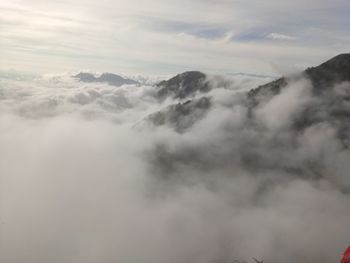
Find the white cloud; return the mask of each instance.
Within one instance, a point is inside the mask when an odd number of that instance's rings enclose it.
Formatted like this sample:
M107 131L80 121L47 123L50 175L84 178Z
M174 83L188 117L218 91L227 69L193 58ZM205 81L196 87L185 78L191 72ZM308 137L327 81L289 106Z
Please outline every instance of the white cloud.
M295 37L283 34L275 33L271 33L267 35L267 38L277 40L296 40L297 38Z
M66 75L25 78L13 78L9 75L1 79L0 108L0 261L5 263L70 262L80 263L115 262L191 262L196 263L229 262L235 259L249 260L254 256L270 262L331 262L338 258L348 240L348 233L343 229L350 229L349 213L350 209L349 194L342 192L344 185L348 190L349 150L340 148L332 126L317 125L297 134L285 132L273 120L288 124L300 108L309 101L308 83L298 82L272 100L255 124L246 118L248 110L241 92L251 88L247 83L230 77L224 85L217 87L219 80L216 76L208 80L219 89L210 92L213 105L208 114L185 133L179 134L168 127L137 126L148 114L165 107L149 95L154 88L149 86L134 86L112 87L102 83L81 83ZM306 169L309 159L316 168L321 161L321 178L307 180L291 168ZM260 125L267 118L270 130ZM253 160L248 168L243 164ZM282 109L287 106L287 111L283 114Z
M264 104L257 110L257 114L266 126L274 130L277 129L281 129L290 128L291 123L295 115L302 113L306 104L310 103L311 97L310 93L311 85L308 81L301 80L290 85L284 90L280 93Z

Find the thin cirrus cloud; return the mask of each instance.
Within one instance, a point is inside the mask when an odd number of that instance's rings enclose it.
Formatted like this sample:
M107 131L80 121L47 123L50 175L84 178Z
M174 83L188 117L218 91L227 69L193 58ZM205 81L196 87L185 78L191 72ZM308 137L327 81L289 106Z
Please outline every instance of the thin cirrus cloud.
M292 40L296 40L298 38L291 36L287 35L278 33L271 33L267 35L267 38L277 40L284 40L288 41Z
M0 42L2 62L0 68L43 72L88 69L99 71L114 71L128 73L174 74L180 71L194 69L216 72L248 72L276 74L272 64L281 62L306 66L317 63L337 53L346 52L349 45L349 22L346 10L350 10L348 1L342 0L301 1L283 2L272 0L261 2L256 0L252 1L205 1L193 0L187 1L133 0L129 1L93 0L84 1L72 0L58 1L24 0L5 0L0 3Z

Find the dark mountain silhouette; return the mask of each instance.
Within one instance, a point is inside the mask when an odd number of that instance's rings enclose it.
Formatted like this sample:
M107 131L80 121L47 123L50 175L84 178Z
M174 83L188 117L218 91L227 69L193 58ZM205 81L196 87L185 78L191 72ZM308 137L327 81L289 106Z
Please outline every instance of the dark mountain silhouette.
M124 78L118 75L110 73L104 73L98 77L97 78L94 74L88 73L83 73L83 72L73 76L73 77L78 79L83 82L87 82L90 83L97 82L95 83L101 82L106 83L112 86L116 86L118 87L124 85L135 85L139 84L137 81L129 79Z
M157 84L158 89L157 94L158 99L164 99L167 97L171 97L175 99L182 99L190 97L194 95L198 92L206 92L210 90L209 84L206 80L206 76L204 73L197 71L188 71L190 72L185 72L177 75L169 80L163 81Z

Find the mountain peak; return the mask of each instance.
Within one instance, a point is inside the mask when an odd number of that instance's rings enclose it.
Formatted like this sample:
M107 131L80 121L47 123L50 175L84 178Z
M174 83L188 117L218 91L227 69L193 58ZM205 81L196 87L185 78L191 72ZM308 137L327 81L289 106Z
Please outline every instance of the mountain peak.
M168 96L175 98L179 98L183 99L184 98L193 96L197 91L201 92L205 92L210 89L208 84L206 80L206 75L199 71L189 71L177 75L169 80L162 81L156 85L160 88L157 94L159 98L164 98Z
M206 75L203 73L199 71L188 71L179 74L169 79L169 80L162 81L156 86L173 85L178 85L182 84L186 85L191 83L193 82L197 82L206 78Z

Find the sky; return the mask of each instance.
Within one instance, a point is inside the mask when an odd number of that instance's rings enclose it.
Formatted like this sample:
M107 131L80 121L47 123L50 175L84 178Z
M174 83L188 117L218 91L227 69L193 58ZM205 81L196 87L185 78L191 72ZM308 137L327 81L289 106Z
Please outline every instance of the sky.
M239 72L278 75L290 70L299 69L318 64L339 53L347 52L350 41L350 4L348 0L296 0L292 1L266 0L126 0L0 0L0 71L13 70L34 73L63 72L88 70L101 72L105 71L128 74L172 74L188 70L200 70L212 73L232 73Z

